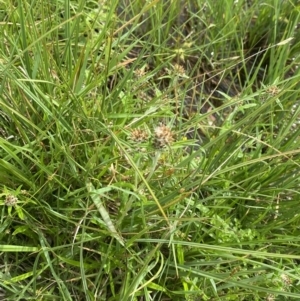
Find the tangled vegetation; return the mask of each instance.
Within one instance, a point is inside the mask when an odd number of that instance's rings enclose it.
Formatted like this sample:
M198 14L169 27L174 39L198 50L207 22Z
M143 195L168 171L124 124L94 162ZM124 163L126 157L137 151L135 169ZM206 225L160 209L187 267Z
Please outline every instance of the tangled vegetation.
M296 0L235 0L180 0L60 1L10 0L0 2L1 35L0 58L0 203L1 207L0 240L0 300L172 301L209 301L298 300L300 296L299 250L300 246L299 183L300 170L299 143L299 20L300 6Z

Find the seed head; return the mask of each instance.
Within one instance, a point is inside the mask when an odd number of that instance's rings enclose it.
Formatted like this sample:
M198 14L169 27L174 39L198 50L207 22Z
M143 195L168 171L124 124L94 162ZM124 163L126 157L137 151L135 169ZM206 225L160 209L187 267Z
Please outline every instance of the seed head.
M154 131L154 146L158 148L162 148L167 145L170 145L174 140L174 134L169 127L166 126L162 124L161 124L155 128Z
M275 301L275 296L273 294L269 294L266 298L266 301Z
M174 64L173 69L174 67L174 72L178 74L176 75L183 76L185 75L185 70L183 66L178 64Z
M5 199L5 205L9 207L15 206L18 200L18 198L10 194L8 194Z
M134 142L143 142L147 141L149 136L147 132L145 130L139 129L133 129L131 133L129 139L133 141Z
M281 91L276 85L271 85L273 86L268 86L266 90L266 91L270 96L274 96L278 95Z
M286 285L286 287L291 285L291 279L285 274L281 274L281 278L284 285L285 287Z

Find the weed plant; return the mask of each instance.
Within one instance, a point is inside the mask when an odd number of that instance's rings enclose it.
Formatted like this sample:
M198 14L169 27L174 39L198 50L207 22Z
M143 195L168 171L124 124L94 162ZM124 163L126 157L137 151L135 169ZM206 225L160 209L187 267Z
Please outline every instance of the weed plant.
M0 2L0 75L0 283L2 300L166 301L171 300L207 301L300 300L299 250L300 246L299 183L300 168L299 147L299 31L299 2L292 0L244 0L112 1L70 0L60 1L10 0Z

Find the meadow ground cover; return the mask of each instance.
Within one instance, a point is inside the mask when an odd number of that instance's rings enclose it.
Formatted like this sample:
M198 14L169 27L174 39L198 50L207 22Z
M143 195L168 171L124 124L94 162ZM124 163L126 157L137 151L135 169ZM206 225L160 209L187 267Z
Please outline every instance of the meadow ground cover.
M300 245L299 184L300 164L299 151L299 19L300 5L298 1L261 0L127 1L57 1L12 0L0 2L0 90L0 300L166 301L171 300L207 301L300 300L299 249Z

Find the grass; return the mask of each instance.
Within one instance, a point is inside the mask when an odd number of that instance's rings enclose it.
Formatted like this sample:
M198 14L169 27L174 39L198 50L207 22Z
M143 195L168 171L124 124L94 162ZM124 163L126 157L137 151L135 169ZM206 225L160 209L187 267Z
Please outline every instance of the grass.
M0 300L117 300L148 301L187 300L191 301L236 300L298 300L300 296L299 251L299 176L300 172L299 141L299 35L298 31L299 5L294 1L224 1L201 0L189 1L111 1L41 1L0 1L1 34L0 63L0 203L1 207L0 240Z

